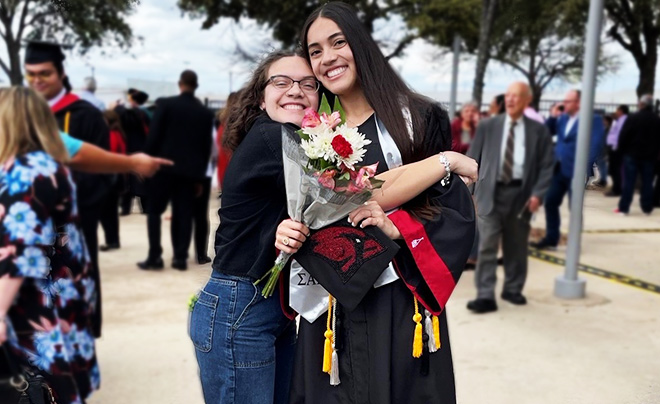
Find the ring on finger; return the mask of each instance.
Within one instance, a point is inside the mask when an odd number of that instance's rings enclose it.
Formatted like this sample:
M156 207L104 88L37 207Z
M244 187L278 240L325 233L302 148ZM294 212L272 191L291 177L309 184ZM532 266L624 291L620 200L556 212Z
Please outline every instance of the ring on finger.
M288 237L284 237L281 242L282 242L283 245L288 246L290 241Z

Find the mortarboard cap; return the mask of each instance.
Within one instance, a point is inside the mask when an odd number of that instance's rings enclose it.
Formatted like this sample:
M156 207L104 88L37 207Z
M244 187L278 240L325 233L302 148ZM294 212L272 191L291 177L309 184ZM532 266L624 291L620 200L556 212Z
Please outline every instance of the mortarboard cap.
M368 292L399 250L399 246L377 227L371 226L364 228L354 227L344 219L316 231L312 231L310 236L293 257L345 308L350 311L354 310Z
M51 42L41 41L28 41L25 54L25 64L34 64L47 62L60 63L66 58L61 48L69 49L71 46Z

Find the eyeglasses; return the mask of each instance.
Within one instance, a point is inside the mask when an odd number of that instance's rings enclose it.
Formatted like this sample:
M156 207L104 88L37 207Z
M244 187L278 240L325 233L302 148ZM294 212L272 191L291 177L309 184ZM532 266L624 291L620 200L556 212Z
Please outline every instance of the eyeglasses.
M45 80L52 76L55 72L56 71L50 70L45 70L43 71L33 72L27 71L24 76L25 79L29 82L31 82L38 78Z
M276 75L270 77L267 84L272 84L276 89L285 91L293 87L294 83L298 83L301 90L307 94L314 94L319 90L320 84L316 79L312 78L305 78L301 80L294 80L288 76L282 75Z

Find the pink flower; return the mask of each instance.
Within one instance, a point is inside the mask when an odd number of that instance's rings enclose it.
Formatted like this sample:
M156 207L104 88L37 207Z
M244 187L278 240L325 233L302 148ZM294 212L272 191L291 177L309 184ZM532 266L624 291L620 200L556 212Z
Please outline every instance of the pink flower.
M320 119L322 123L327 125L332 129L333 129L341 123L341 117L339 112L337 110L330 115L326 113L322 113L320 117Z
M353 189L352 192L361 191L365 189L365 188L371 190L372 186L370 179L374 177L376 173L377 169L378 163L367 166L361 167L357 173L354 171L351 172L351 185L353 185ZM351 191L351 187L349 184L349 191Z
M336 170L326 170L317 177L318 181L322 186L327 188L330 189L334 189L335 185L334 175L337 173Z
M313 108L309 107L304 110L304 116L301 125L302 128L313 128L321 124L321 120L319 114Z

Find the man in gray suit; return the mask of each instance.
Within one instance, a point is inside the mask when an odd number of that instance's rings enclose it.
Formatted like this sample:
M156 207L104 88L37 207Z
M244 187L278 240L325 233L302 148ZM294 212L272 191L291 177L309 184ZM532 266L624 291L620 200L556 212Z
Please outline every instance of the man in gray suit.
M505 277L501 298L517 305L526 304L526 298L521 294L527 274L527 246L530 229L530 218L539 208L549 187L553 172L553 155L552 138L546 126L524 116L523 111L532 98L529 86L522 82L515 82L509 86L505 96L506 113L481 122L467 154L478 162L480 168L479 179L474 188L478 217L478 227L480 236L478 261L475 276L475 281L478 293L476 299L469 302L467 308L476 313L484 313L497 310L495 291L498 247L502 239Z

